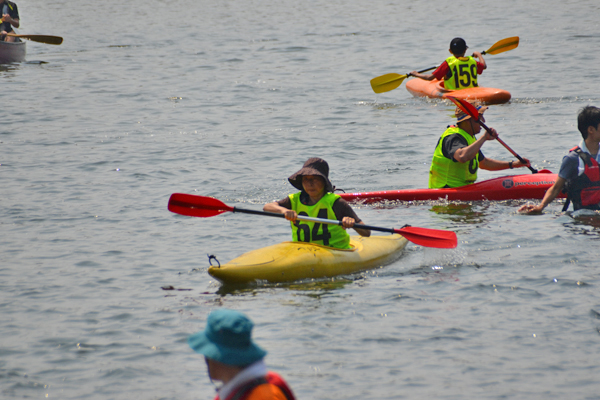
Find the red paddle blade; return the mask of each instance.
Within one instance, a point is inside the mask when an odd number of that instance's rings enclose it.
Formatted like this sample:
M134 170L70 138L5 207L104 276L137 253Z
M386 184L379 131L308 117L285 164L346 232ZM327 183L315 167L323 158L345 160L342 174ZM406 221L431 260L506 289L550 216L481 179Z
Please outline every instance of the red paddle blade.
M234 208L229 206L217 199L210 197L178 193L173 193L170 198L168 205L168 210L175 213L188 216L199 217L210 217L218 215L225 212L233 212Z
M472 104L465 100L458 99L454 97L448 96L447 98L449 99L458 107L464 112L469 115L474 119L479 120L479 112L476 107L472 105Z
M399 229L395 229L394 231L404 236L408 240L418 245L435 248L453 248L457 247L457 237L454 231L439 230L409 226Z

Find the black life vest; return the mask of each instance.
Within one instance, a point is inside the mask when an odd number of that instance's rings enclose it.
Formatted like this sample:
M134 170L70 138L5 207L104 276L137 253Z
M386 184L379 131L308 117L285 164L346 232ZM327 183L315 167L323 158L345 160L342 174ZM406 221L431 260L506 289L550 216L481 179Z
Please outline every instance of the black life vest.
M568 198L573 204L574 210L585 209L596 210L600 210L600 167L597 161L588 153L584 152L578 146L570 150L575 152L584 163L584 172L576 178L567 182L566 189Z

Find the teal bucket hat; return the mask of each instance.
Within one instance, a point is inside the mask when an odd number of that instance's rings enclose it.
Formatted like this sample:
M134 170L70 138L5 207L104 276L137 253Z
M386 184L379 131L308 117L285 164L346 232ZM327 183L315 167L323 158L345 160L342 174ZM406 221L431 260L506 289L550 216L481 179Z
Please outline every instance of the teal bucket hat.
M254 325L251 320L242 313L234 310L226 309L217 309L208 315L207 324L204 331L197 332L188 338L188 344L194 351L208 358L222 363L228 365L241 367L249 365L264 358L267 352L253 342L251 338L251 333Z

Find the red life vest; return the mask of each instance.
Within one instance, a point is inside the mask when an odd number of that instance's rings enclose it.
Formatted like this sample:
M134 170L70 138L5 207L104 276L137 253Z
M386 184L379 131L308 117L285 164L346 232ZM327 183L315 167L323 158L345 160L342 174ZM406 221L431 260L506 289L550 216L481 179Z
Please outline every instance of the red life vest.
M566 186L568 197L573 203L574 210L583 209L600 210L600 167L597 161L588 153L584 152L577 146L569 151L575 152L584 163L584 172L576 178L568 182Z
M248 382L240 387L225 400L245 400L257 386L267 383L276 386L280 389L288 400L296 400L290 388L280 375L270 370L265 377L257 378ZM214 400L220 400L220 397L217 395Z

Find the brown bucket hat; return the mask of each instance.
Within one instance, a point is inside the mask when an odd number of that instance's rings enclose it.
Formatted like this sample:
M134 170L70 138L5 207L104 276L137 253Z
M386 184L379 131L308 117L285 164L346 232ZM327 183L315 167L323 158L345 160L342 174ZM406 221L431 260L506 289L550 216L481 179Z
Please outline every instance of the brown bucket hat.
M323 159L314 157L307 160L299 171L295 173L288 178L289 182L296 188L302 191L304 190L302 184L302 177L306 175L320 176L324 179L325 183L325 192L334 192L334 187L331 183L328 177L329 169L328 163Z

